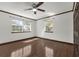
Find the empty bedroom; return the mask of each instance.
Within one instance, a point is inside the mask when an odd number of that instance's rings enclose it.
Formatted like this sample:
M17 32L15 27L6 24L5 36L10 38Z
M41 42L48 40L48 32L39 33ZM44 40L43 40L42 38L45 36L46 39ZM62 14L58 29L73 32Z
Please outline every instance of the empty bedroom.
M79 17L75 15L78 15L79 13L79 3L77 2L0 2L0 57L70 57L79 56L79 48L78 42L79 44L78 37L79 39L78 32L79 30L76 29L78 24L77 25L78 21L74 21L79 19ZM73 36L74 33L74 38ZM72 29L74 28L74 30ZM73 26L74 24L74 27Z

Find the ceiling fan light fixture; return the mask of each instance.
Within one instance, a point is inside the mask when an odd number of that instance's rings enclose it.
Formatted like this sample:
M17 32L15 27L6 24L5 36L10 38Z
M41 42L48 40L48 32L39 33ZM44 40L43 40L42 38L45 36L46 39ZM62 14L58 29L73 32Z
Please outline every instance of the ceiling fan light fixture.
M36 11L38 10L34 8L32 11Z

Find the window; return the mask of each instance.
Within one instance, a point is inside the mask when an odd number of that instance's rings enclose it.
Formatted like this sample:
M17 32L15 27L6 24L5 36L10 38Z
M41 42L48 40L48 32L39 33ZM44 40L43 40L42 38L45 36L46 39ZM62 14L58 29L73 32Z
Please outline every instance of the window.
M31 22L27 21L23 21L23 32L30 32L31 30Z
M46 31L44 32L53 33L53 20L49 20L51 19L45 21L46 23L45 30Z
M19 20L14 18L13 20L12 18L12 33L17 33L26 32L30 32L31 30L31 22L26 20L20 20L22 19Z

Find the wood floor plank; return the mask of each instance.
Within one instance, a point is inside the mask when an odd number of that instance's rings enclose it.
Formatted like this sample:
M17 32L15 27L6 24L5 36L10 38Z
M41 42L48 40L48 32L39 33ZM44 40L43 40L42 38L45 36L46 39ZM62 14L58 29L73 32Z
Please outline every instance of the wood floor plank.
M52 41L38 38L33 38L33 39L21 41L20 42L16 42L14 43L1 46L0 47L0 57L73 57L74 50L73 45L71 45L63 43Z

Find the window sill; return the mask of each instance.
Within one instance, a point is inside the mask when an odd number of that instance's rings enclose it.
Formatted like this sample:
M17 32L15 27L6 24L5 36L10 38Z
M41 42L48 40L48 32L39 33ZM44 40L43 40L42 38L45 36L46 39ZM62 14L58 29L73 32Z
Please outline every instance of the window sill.
M13 33L28 33L32 31L25 31L23 32L10 32Z

